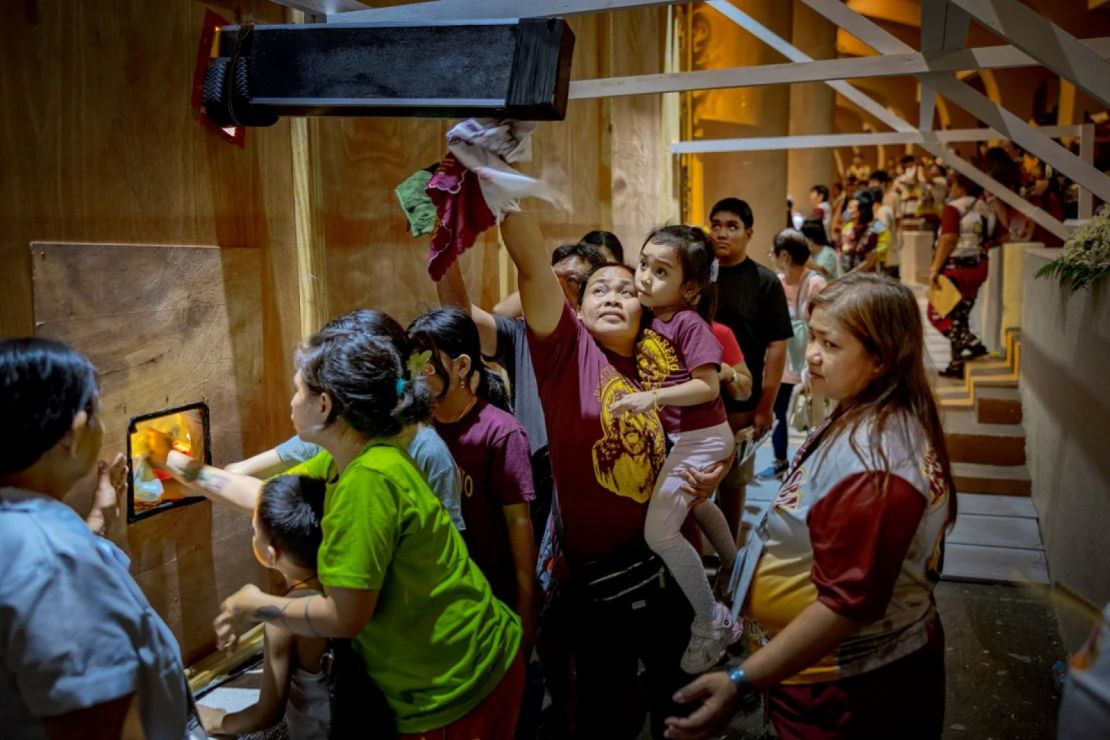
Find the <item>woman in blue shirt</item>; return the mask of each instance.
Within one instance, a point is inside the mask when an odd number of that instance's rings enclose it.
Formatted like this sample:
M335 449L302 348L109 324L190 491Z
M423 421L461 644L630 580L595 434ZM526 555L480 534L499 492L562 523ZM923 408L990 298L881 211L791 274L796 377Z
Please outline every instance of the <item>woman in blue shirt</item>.
M107 526L126 472L122 454L110 466L98 462L103 436L96 371L87 358L61 343L43 339L0 340L0 564L0 726L4 738L145 737L151 740L180 740L186 736L190 699L178 647L171 632L152 608L129 573L129 560L116 546L96 534ZM96 466L100 469L92 514L84 521L62 501L65 495Z

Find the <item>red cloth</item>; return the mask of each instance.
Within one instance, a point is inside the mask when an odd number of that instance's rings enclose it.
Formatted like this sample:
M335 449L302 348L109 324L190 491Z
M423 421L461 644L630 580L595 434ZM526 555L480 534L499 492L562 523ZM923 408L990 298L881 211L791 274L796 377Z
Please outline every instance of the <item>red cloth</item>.
M711 325L712 332L720 344L722 349L722 361L727 364L734 365L744 361L744 356L733 331L728 326L714 321Z
M437 216L428 256L428 271L433 280L440 280L450 265L465 251L473 245L478 235L495 224L496 220L486 203L481 191L477 176L464 168L452 154L448 153L443 159L425 189L436 208Z
M525 672L522 654L518 653L512 665L493 691L476 707L460 719L444 727L420 733L398 735L399 740L513 740L518 722L524 687Z

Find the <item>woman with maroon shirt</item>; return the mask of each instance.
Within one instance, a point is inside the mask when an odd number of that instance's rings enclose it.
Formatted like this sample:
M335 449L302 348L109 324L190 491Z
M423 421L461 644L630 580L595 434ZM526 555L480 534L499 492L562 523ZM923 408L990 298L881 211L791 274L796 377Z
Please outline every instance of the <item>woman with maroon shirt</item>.
M772 505L753 528L746 560L754 566L738 583L751 657L726 671L705 674L681 691L680 698L698 706L690 716L669 718L668 738L699 740L717 736L740 701L757 691L765 693L765 712L780 738L799 740L939 740L944 730L945 680L943 631L933 592L940 575L944 536L956 518L957 500L938 410L924 362L924 338L918 300L910 289L884 276L859 274L841 277L812 297L806 360L814 391L837 402L836 410L801 446Z
M643 538L648 503L665 456L663 427L656 413L615 416L610 404L637 389L634 353L643 317L631 268L619 263L595 269L583 286L579 310L571 309L549 264L543 238L533 216L515 213L502 223L502 238L518 269L520 292L547 430L563 531L562 544L571 578L565 589L576 662L578 732L582 737L634 738L644 726L637 710L638 664L645 666L652 734L662 738L664 716L678 709L671 694L688 678L679 668L691 618L689 605ZM691 494L707 496L727 471L727 463L707 472L690 474Z
M462 532L471 556L491 584L494 595L513 608L521 618L525 645L533 644L536 630L535 569L536 552L528 503L535 499L528 439L523 427L508 411L507 396L499 378L481 363L479 331L467 312L454 306L429 310L415 319L407 329L415 350L429 353L424 372L434 399L433 422L437 432L445 442L461 473L462 511L466 529Z
M984 189L960 173L953 178L950 190L952 197L942 212L940 229L929 273L930 284L938 288L940 274L952 281L961 294L961 301L942 317L930 303L927 315L931 324L951 342L951 362L939 375L963 379L965 362L987 354L987 349L970 330L970 315L980 287L987 278L989 248L998 244L1008 219L1002 202L986 196Z

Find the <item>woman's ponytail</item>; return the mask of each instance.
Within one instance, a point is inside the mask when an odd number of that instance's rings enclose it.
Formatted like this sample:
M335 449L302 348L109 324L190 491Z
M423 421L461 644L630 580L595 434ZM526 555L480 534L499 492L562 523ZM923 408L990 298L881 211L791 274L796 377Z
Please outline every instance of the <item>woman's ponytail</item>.
M403 379L399 381L399 397L398 404L392 414L403 426L427 421L431 415L432 399L425 377L421 374L411 379Z
M514 413L508 391L502 378L490 368L481 363L479 370L479 382L477 395L500 409L509 413Z

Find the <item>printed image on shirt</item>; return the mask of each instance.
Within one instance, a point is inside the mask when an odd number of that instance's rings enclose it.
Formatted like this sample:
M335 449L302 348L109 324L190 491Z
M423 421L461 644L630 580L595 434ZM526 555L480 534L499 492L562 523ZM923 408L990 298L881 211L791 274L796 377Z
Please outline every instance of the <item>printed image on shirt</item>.
M612 404L621 397L638 391L633 385L610 365L601 369L596 395L601 406L602 437L593 445L592 454L596 480L602 487L619 495L629 497L639 503L648 502L654 489L657 470L661 468L665 457L664 430L656 412L641 414L629 414L617 419L610 410Z
M934 512L947 506L949 497L948 489L940 461L933 447L929 444L922 458L921 471L922 476L929 484L929 499L927 505L927 512ZM926 564L928 577L934 580L939 580L941 563L943 558L943 549L944 535L942 531L934 543L931 554Z
M805 469L804 465L798 465L783 483L773 505L775 509L785 511L795 511L800 507L802 498L801 494L802 485L805 481Z
M651 329L645 329L640 340L636 346L636 361L639 378L645 389L651 389L661 386L671 373L680 370L677 352L674 347L667 339Z

